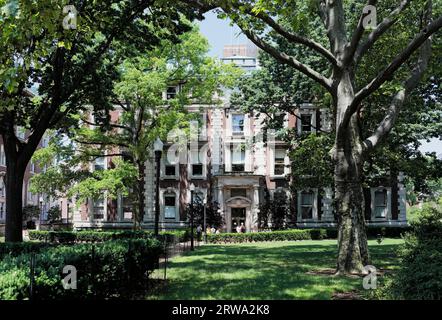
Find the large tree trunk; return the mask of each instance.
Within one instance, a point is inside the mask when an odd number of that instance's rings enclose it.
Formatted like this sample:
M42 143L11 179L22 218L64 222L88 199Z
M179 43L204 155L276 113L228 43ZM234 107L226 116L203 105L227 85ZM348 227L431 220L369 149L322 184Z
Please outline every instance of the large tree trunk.
M15 150L15 143L6 138L4 139L7 169L6 172L6 231L5 238L6 242L22 242L23 240L22 232L23 220L23 182L26 166L19 164L17 154Z
M362 273L365 265L368 265L369 259L364 214L364 199L361 180L361 174L363 162L362 145L358 119L358 115L354 114L347 125L342 125L345 111L348 107L354 97L353 84L351 73L343 74L341 82L337 89L337 122L336 137L334 149L335 170L334 175L336 208L338 220L338 248L337 273Z

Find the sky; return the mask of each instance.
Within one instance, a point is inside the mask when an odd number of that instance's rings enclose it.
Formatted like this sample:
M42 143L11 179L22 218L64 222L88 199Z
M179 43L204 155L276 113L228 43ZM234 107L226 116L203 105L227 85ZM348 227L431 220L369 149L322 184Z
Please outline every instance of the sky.
M224 20L218 19L215 13L210 12L205 15L206 19L200 22L200 31L208 40L211 47L209 55L213 57L222 57L223 46L229 44L239 44L250 43L250 42L245 35L241 34L240 29L236 26L231 26L229 20ZM435 152L442 160L442 141L438 139L431 139L430 142L422 141L421 152Z
M206 19L200 22L200 30L203 35L208 39L211 47L209 55L213 57L222 57L223 46L229 44L242 44L249 43L249 40L241 33L239 28L235 26L234 27L230 26L230 21L218 19L215 13L208 12L210 13L205 14Z

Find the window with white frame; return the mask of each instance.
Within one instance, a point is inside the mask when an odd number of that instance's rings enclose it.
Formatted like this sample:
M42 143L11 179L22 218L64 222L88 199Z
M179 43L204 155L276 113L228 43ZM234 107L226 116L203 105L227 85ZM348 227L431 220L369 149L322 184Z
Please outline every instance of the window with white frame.
M94 162L94 170L96 171L100 170L104 170L105 168L105 157L101 157L97 158Z
M310 114L302 114L300 115L301 127L301 133L308 133L312 132L312 115Z
M122 208L123 220L133 221L133 204L132 199L128 196L123 196L121 200L122 202ZM133 190L130 190L130 192L133 192Z
M379 190L376 190L374 194L374 202L375 218L385 218L387 217L388 207L388 201L387 190L383 189Z
M302 191L300 196L300 200L301 218L304 220L313 219L314 199L314 192L312 191Z
M168 86L166 94L166 99L168 100L175 99L177 95L178 91L178 87L176 86Z
M241 144L236 145L232 146L231 153L231 155L232 171L237 172L243 172L245 169L245 146Z
M0 165L2 166L6 166L6 157L4 147L4 145L0 145Z
M100 220L104 219L105 207L105 200L104 198L100 198L93 201L93 219L96 220Z
M193 195L193 202L194 204L203 203L204 199L204 193L201 191L195 191Z
M191 171L191 176L196 177L201 177L204 175L203 164L203 159L200 158L200 154L199 150L192 150L190 151L191 159L191 163L190 167Z
M175 193L165 193L164 196L164 215L165 219L175 219L176 217L176 197Z
M284 175L285 171L285 162L286 150L284 149L275 149L274 175Z
M232 133L235 134L243 134L244 132L244 115L242 114L233 114L232 117Z

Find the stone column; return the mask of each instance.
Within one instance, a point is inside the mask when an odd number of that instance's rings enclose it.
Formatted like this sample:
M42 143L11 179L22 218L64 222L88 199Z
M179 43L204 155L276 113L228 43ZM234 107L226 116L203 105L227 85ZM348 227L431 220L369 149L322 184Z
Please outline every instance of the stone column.
M252 232L257 232L258 230L258 223L259 205L260 201L259 196L259 186L254 186L253 189L253 201L251 209L251 219L250 223Z

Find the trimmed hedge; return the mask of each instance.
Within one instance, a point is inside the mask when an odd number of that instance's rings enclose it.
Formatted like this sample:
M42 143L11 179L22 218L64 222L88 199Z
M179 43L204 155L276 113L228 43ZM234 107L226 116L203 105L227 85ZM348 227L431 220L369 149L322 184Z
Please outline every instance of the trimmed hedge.
M147 239L154 238L153 232L147 231L80 231L76 232L72 231L30 231L29 234L30 240L54 243L96 243L114 240L129 239ZM169 242L167 243L176 242L184 242L190 240L190 233L186 230L178 230L174 231L159 232L159 240Z
M76 232L72 231L30 231L29 234L30 240L34 240L55 243L70 243L81 242L92 243L103 242L112 240L131 239L146 239L153 238L153 234L151 232L141 231L80 231Z
M229 233L213 234L209 234L207 238L209 243L237 243L250 242L273 241L285 241L308 240L318 240L327 238L327 231L324 229L294 229L288 230L267 232L245 233Z
M7 256L11 256L15 257L19 255L32 252L37 253L54 245L47 243L33 242L11 243L0 243L0 260Z
M92 245L88 244L80 244L69 246L57 246L46 248L40 248L39 252L35 254L35 267L33 289L33 298L42 300L51 299L108 299L133 294L134 290L142 290L147 288L149 275L154 268L162 251L162 244L157 239L132 239L128 240L119 240ZM17 256L4 256L0 263L0 300L23 299L30 299L29 287L30 281L30 265L31 253L24 253ZM77 273L77 290L65 290L61 282L64 278L63 269L67 265L75 266Z

